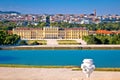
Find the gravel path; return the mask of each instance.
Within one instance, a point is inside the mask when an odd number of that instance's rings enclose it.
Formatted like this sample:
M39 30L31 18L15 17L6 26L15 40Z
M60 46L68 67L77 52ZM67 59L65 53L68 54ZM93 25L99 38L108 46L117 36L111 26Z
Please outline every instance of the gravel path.
M54 68L50 69L44 68L10 68L0 67L0 80L120 80L120 72L102 72L104 71L98 72L93 72L90 78L91 79L86 79L84 74L80 71L72 71L71 69L61 68Z

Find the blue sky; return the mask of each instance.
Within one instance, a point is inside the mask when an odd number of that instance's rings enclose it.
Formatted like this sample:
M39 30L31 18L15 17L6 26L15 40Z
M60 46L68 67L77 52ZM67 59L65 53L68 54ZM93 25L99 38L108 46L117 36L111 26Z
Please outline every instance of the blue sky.
M12 10L13 11L17 11L23 13L33 13L37 14L41 13L54 14L60 13L69 14L89 14L93 12L95 8L97 10L97 14L99 15L108 14L120 14L120 0L0 0L0 10L4 11L8 11Z

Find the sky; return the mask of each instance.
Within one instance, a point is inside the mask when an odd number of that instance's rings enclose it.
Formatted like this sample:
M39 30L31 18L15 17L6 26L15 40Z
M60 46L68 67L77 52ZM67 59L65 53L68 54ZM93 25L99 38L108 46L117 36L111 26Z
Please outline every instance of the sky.
M96 8L97 14L97 15L101 15L114 14L119 14L120 16L120 0L0 0L0 11L17 11L24 14L32 14L30 13L35 14L88 14L93 13L93 12Z

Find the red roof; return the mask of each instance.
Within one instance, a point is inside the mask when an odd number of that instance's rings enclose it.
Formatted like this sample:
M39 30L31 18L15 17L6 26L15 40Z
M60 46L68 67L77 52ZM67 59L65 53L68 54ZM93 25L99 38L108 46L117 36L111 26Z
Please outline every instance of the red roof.
M96 34L113 34L113 32L105 30L98 30L97 29Z
M42 30L42 28L32 28L22 27L18 27L20 28L15 28L15 30Z

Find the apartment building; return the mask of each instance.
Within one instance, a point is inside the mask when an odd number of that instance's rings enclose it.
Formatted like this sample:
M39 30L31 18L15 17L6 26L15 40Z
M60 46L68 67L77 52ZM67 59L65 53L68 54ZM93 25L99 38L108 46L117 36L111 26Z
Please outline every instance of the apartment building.
M20 36L22 40L23 39L29 39L27 40L32 39L80 39L84 36L87 36L88 34L88 30L87 30L83 28L65 28L51 27L46 27L42 28L14 28L13 30L13 34L16 34Z

